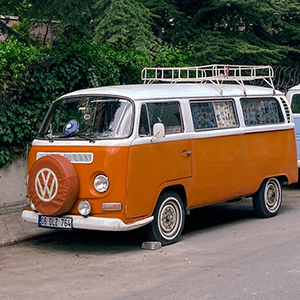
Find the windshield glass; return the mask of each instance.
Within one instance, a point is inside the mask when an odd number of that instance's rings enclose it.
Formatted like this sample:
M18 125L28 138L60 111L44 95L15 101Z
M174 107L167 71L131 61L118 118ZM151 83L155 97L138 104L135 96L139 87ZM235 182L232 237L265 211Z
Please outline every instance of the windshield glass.
M47 115L38 134L38 137L45 137L50 139L61 138L84 138L88 139L117 138L124 138L130 136L133 117L133 112L132 103L125 99L101 97L80 97L76 98L69 98L58 101L54 103Z

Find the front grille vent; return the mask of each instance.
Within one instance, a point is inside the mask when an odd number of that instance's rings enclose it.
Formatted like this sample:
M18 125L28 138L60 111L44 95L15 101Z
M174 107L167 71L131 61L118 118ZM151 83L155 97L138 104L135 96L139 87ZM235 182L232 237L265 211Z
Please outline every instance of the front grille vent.
M45 156L53 154L57 154L61 155L65 157L72 163L74 163L89 164L93 162L93 153L85 153L61 152L38 152L36 158L37 160L42 157Z

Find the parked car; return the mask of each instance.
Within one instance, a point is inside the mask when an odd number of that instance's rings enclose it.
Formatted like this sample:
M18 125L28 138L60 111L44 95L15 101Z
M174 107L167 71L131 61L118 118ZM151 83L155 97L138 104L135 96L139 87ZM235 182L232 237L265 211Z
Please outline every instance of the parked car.
M300 168L300 85L297 85L288 90L288 91L286 95L288 101L291 106L293 117L293 118L295 125L295 132L297 148L297 152L298 168Z

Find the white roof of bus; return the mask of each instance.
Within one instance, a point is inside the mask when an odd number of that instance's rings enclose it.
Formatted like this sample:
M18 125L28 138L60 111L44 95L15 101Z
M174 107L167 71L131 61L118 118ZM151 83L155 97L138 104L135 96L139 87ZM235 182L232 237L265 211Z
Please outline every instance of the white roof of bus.
M239 84L223 84L222 87L223 93L221 94L220 88L213 84L192 84L188 83L186 84L178 83L176 84L147 84L125 85L107 86L80 90L69 93L59 98L83 96L114 96L128 98L135 100L158 99L175 98L173 99L186 98L196 98L234 96L245 96L244 92L244 88L247 96L262 95L273 95L273 89L257 86L245 85L244 87ZM276 91L276 95L282 95L281 91Z
M295 90L300 89L300 84L299 84L297 85L296 85L290 88L289 90Z

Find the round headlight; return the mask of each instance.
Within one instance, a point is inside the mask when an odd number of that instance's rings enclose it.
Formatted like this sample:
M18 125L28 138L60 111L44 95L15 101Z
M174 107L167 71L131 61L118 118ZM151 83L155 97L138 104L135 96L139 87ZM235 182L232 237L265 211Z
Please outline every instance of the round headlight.
M91 211L91 206L89 202L85 200L84 200L79 203L78 208L79 213L83 216L88 216Z
M109 187L109 182L108 178L104 175L100 174L102 175L97 175L94 180L94 187L98 192L103 193L107 191Z

